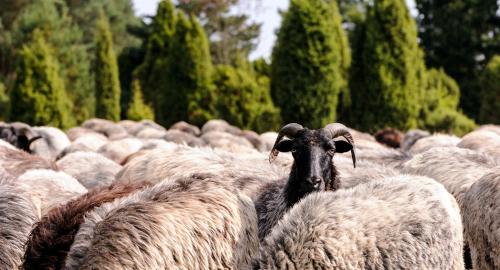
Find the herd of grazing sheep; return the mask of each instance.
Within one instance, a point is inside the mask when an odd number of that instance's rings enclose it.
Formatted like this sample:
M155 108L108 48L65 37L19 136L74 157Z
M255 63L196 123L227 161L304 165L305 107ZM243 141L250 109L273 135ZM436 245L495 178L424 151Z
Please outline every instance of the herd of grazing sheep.
M287 124L278 131L259 134L239 129L222 120L210 120L201 129L181 121L167 129L150 121L123 121L116 123L99 119L92 119L66 132L50 127L32 127L22 123L0 123L0 269L317 269L500 269L500 126L483 126L461 138L444 134L432 134L415 129L403 135L393 130L385 130L372 136L335 122L315 131L295 123Z

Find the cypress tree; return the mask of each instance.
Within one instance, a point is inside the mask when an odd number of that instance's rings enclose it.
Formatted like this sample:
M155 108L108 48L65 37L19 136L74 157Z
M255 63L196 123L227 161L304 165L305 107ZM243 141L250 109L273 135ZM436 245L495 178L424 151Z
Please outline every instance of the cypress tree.
M342 47L346 45L339 36L343 36L338 12L323 0L292 0L288 11L283 14L283 22L277 38L277 42L273 50L271 70L271 93L274 101L281 109L281 115L284 122L298 122L312 128L317 128L335 120L338 97L340 91L345 85L345 60L342 56L348 49Z
M143 119L147 119L154 120L154 115L153 111L150 106L146 105L144 101L142 92L139 81L136 78L132 83L132 98L130 103L128 107L127 116L128 119L138 121Z
M222 65L216 68L214 74L214 83L217 88L218 99L216 108L219 115L232 124L242 128L249 129L261 132L278 129L280 124L279 111L273 104L270 96L269 87L269 79L264 77L259 78L251 71L240 68L235 68L230 66Z
M427 72L424 86L425 92L421 99L420 127L435 132L444 132L453 133L461 136L471 131L475 128L475 123L458 110L458 106L460 98L460 90L458 84L442 70L431 69Z
M67 128L75 124L74 120L70 111L70 106L64 88L63 80L59 76L59 68L57 62L40 31L36 30L33 33L33 39L31 43L23 46L19 54L20 58L17 68L17 74L13 88L10 92L10 105L9 120L26 122L31 125L49 125L61 128Z
M168 91L168 77L164 74L168 74L169 62L168 58L177 20L177 15L175 8L170 0L161 0L158 5L156 14L152 20L151 27L151 32L149 35L146 46L146 52L143 63L134 71L134 77L139 79L143 90L145 101L153 106L155 116L157 122L162 122L164 109L162 106L162 94Z
M168 126L180 120L186 120L191 123L200 125L213 117L215 101L214 90L211 80L213 69L209 51L208 40L203 29L195 17L186 18L182 13L179 13L175 32L170 49L168 71L168 81L166 87L166 91L161 93L163 114L161 119L157 119L162 124Z
M9 101L8 96L6 93L6 90L4 85L1 81L0 84L0 120L5 120L7 116L8 110Z
M483 72L481 76L481 96L480 121L483 123L487 123L500 124L500 59L500 55L495 55L490 61Z
M352 103L351 119L353 125L362 130L377 130L388 126L403 129L411 128L416 126L419 112L419 103L421 96L422 81L424 77L425 67L423 60L423 55L417 44L417 37L416 26L403 0L377 0L368 12L366 20L356 31L362 31L355 34L356 47L350 79Z
M116 121L120 120L120 87L118 73L117 59L113 49L112 38L108 23L103 12L101 15L97 23L96 44L95 71L96 99L96 116L105 119Z

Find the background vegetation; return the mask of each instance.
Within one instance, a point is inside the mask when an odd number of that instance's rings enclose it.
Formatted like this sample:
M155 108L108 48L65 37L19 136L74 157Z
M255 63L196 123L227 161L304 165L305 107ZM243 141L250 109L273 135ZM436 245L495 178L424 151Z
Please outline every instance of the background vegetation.
M452 0L446 1L416 0L417 16L412 18L404 0L290 0L289 9L282 12L282 26L277 32L277 39L271 59L249 60L249 55L256 48L261 25L252 22L247 15L236 14L230 10L240 0L193 1L160 0L156 14L148 19L135 17L131 0L5 0L0 3L0 120L23 121L33 125L51 125L67 128L92 117L100 117L116 121L122 119L153 119L166 126L182 120L199 125L210 118L224 118L232 124L261 132L276 129L285 122L297 122L315 128L336 120L370 133L388 126L405 130L418 127L434 131L451 132L462 135L482 123L500 124L500 32L499 2L495 0Z

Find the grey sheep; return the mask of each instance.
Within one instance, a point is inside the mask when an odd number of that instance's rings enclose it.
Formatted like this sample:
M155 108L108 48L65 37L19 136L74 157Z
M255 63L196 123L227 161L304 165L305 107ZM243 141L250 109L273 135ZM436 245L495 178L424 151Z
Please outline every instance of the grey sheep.
M33 127L32 131L36 136L40 136L41 139L34 141L31 146L32 153L40 156L46 159L53 160L67 147L71 144L70 140L62 130L52 127Z
M104 145L99 148L98 153L115 162L120 164L130 155L138 151L142 148L143 144L141 140L136 138L127 138L123 139L110 141Z
M206 133L216 131L229 133L233 135L239 136L241 133L241 129L238 128L229 124L229 123L224 120L218 119L208 120L201 128L201 133L202 135Z
M474 150L485 153L489 155L495 156L496 158L500 158L500 135L492 131L486 130L477 130L470 133L466 134L458 144L457 146L461 148L465 148Z
M95 188L110 185L114 180L116 175L122 168L119 164L99 154L91 152L77 152L68 155L61 159L56 163L60 170L72 176L80 182L87 189Z
M111 203L104 204L90 212L81 226L68 255L64 269L192 269L251 269L252 261L258 254L258 243L256 235L256 216L253 204L248 197L239 195L237 191L217 179L201 181L195 178L189 178L163 182Z
M0 168L4 171L13 176L14 178L19 176L29 170L36 169L48 169L57 170L56 164L41 157L29 154L27 152L17 149L13 149L9 147L5 147L0 145Z
M430 136L431 134L427 131L422 130L418 129L415 129L408 131L403 137L400 148L403 152L406 152L420 139Z
M27 242L29 234L33 225L40 219L33 203L27 195L27 191L21 188L4 182L0 178L0 266L0 270L6 270L19 269L25 250L25 243Z
M363 269L425 269L456 270L464 269L462 256L463 240L460 212L454 198L446 191L442 185L426 177L400 175L359 185L353 188L310 194L294 206L264 240L261 247L260 269L286 269L290 270L313 269L333 269L340 270Z
M486 174L472 185L465 195L463 206L463 218L466 240L470 248L472 259L473 269L490 270L500 269L500 173L500 167L496 167L491 173Z
M201 133L200 129L196 126L189 124L183 121L181 121L172 125L169 129L170 130L177 130L185 132L197 137L201 135Z
M111 121L102 119L95 118L91 119L85 121L81 126L84 128L90 129L104 135L111 140L115 140L122 139L129 137L129 135L125 129L119 125Z

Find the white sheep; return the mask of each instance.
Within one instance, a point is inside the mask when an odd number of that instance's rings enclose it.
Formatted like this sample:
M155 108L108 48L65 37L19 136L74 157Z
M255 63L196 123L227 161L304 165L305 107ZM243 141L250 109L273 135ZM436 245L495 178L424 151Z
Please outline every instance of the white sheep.
M56 163L60 170L72 176L80 182L84 187L88 189L110 185L114 180L117 173L121 170L121 166L113 161L99 154L91 152L76 152L67 155Z
M261 269L335 269L339 270L362 269L448 269L459 270L464 269L462 256L463 240L459 209L455 200L440 184L429 178L414 176L397 176L358 185L350 189L343 189L333 192L319 192L308 195L294 206L283 218L262 243L260 265Z
M465 238L469 245L472 259L473 269L490 270L500 269L500 167L496 167L491 173L486 174L472 185L465 195L463 206L463 218L465 233Z

